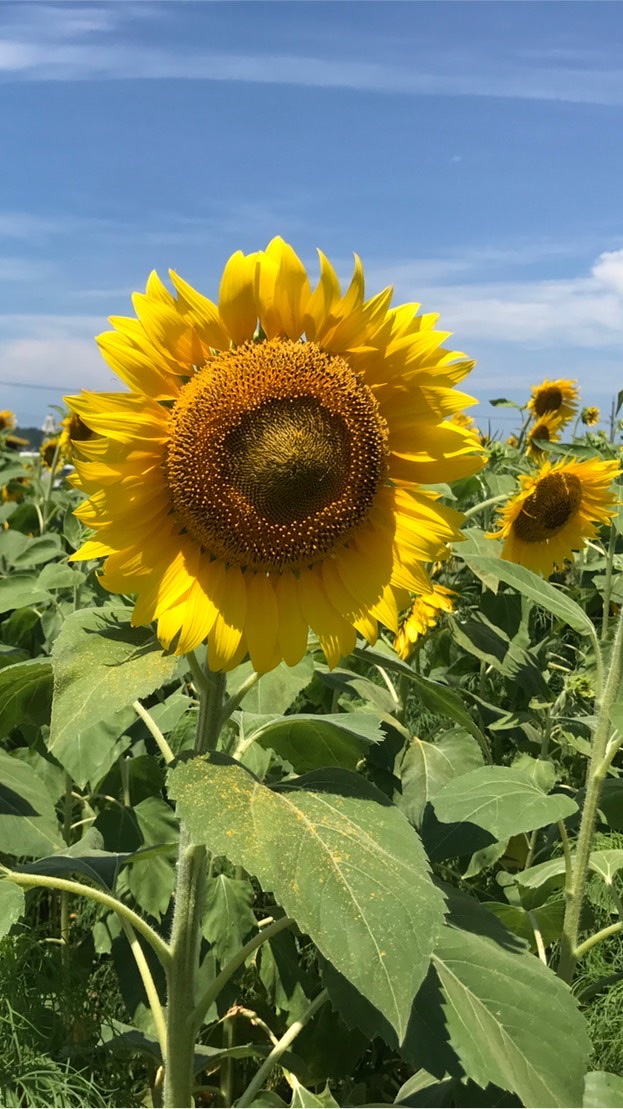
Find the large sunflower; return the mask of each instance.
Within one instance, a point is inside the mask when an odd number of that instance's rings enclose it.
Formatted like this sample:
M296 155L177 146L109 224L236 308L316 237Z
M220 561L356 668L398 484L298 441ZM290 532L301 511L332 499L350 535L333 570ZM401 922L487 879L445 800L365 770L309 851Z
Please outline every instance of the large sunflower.
M344 295L330 262L320 253L320 279L313 292L305 268L291 247L278 237L262 252L246 256L238 251L225 265L217 306L171 271L176 299L153 273L144 294L133 297L138 319L111 318L116 330L98 338L103 355L131 392L71 396L66 402L100 438L73 444L77 486L90 495L76 515L97 533L73 557L84 559L107 556L101 583L111 591L138 594L132 621L138 625L157 620L157 633L164 647L183 654L207 639L209 664L213 670L230 669L249 652L254 668L263 673L281 662L296 663L305 652L309 625L315 632L331 666L354 648L357 630L372 643L380 620L396 633L399 610L409 605L408 591L422 593L432 588L423 564L446 556L447 544L460 536L461 514L439 503L438 494L420 487L469 475L483 464L475 434L446 421L473 400L454 388L474 364L440 345L448 334L434 330L435 315L415 315L418 305L390 308L391 288L365 301L362 266L357 258L352 280Z
M557 379L552 381L545 379L540 385L532 387L532 394L527 406L536 421L547 414L554 414L558 419L559 423L563 425L570 421L576 413L579 395L579 391L576 386L576 382L568 379Z
M502 508L499 530L488 537L505 539L501 554L504 559L515 562L547 577L572 557L572 551L583 549L588 539L597 537L597 525L607 523L615 513L616 495L609 486L621 469L619 462L590 460L578 462L573 460L555 463L545 462L537 475L520 475L521 491Z

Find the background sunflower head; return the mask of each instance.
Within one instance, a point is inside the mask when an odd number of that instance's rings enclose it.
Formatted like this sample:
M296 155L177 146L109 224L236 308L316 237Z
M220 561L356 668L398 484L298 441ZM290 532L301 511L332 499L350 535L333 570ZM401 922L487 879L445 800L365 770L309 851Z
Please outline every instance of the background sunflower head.
M398 632L394 639L394 648L402 659L406 660L410 657L414 645L421 636L425 635L428 630L436 625L444 612L449 613L453 611L456 593L441 584L433 583L431 592L415 597L408 611L401 620Z
M560 440L562 426L557 415L552 412L541 417L528 429L526 454L532 459L537 461L543 458L545 451L540 447L539 442L556 442Z
M564 379L549 380L545 379L540 385L532 387L532 394L527 406L535 421L548 414L554 414L562 426L572 419L576 413L579 396L579 391L574 380Z
M596 426L600 420L600 411L598 407L594 406L587 406L582 409L581 416L582 423L586 426L591 427Z
M165 648L185 653L207 639L210 667L228 670L249 653L256 671L270 670L282 660L292 665L303 656L311 626L331 666L353 649L357 633L374 643L380 622L397 633L399 610L407 606L410 593L425 593L432 588L424 565L447 555L448 543L459 538L460 514L440 503L439 495L421 487L470 475L484 463L476 435L449 419L474 401L456 388L474 364L441 344L448 334L435 330L436 315L417 315L417 304L391 307L391 288L366 299L362 265L357 257L350 285L343 292L333 267L320 252L320 276L315 288L294 249L277 237L261 253L232 255L225 267L215 303L171 272L174 296L154 273L133 301L138 319L113 318L115 330L98 337L102 354L130 391L68 397L70 408L98 438L73 443L76 484L90 497L75 513L95 532L75 558L106 557L102 582L109 590L137 593L134 624L157 621L158 635Z
M619 462L591 460L578 462L573 459L553 465L547 460L536 475L520 475L521 490L499 510L501 515L499 530L488 537L504 539L501 557L524 566L548 578L555 569L561 569L574 552L583 549L588 539L595 538L599 525L608 523L614 514L617 496L610 486L621 469Z

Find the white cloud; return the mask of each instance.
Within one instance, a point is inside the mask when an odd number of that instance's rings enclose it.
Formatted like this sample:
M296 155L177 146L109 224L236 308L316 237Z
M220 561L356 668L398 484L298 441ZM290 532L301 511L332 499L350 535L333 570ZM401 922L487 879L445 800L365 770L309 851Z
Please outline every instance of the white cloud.
M49 387L51 400L57 401L59 391L86 389L119 389L121 384L104 361L94 340L95 335L105 329L106 323L100 317L37 315L0 315L0 334L5 337L0 346L0 381L4 393L9 383L20 400L32 400L33 387L44 386L37 397L43 404L47 403L45 387Z
M492 340L520 344L525 347L623 347L623 249L601 253L588 274L562 280L486 283L437 282L430 262L414 263L393 268L397 300L414 300L421 302L424 311L434 310L441 313L441 325L451 327L460 338ZM389 267L373 271L374 276L392 271Z
M323 57L290 53L240 53L152 47L141 37L130 42L127 25L135 20L152 21L162 16L162 9L150 3L46 5L21 3L11 7L0 44L0 72L6 80L183 79L214 81L230 81L326 88L338 88L419 95L477 96L623 105L623 67L614 49L609 58L607 42L599 53L578 47L528 49L504 39L489 54L472 44L462 49L431 50L425 35L413 40L413 57L409 66L396 64L390 36L385 44L379 39L373 59L352 57L352 42L343 56Z

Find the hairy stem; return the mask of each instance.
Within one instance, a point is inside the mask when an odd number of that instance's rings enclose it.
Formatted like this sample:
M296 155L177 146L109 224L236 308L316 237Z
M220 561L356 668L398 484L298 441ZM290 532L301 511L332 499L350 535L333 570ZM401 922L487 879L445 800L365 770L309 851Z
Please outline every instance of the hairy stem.
M611 733L610 710L619 693L623 671L623 614L619 619L606 680L597 709L597 721L593 738L591 761L588 770L585 797L573 868L566 881L565 894L565 910L558 975L566 982L570 982L582 947L578 949L578 939L582 906L586 884L600 796L608 765L606 754Z
M167 972L167 1042L164 1090L164 1104L167 1109L188 1109L193 1103L194 1048L197 1029L193 1020L201 940L201 927L207 866L207 854L204 846L194 844L183 821L180 826L180 839L175 892L175 906L170 946L171 957ZM193 653L188 659L200 700L194 751L197 756L217 746L225 688L225 675L212 673L201 666Z

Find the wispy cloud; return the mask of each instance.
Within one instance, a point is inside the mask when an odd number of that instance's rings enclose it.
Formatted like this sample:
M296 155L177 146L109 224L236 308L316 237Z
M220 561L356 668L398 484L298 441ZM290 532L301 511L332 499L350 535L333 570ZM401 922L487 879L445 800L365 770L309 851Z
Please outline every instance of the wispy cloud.
M383 42L379 43L375 58L355 58L344 49L344 55L325 57L282 51L249 53L152 46L143 39L129 41L121 26L139 18L145 20L159 18L158 6L130 4L105 5L61 5L19 4L7 20L0 42L0 76L5 80L39 81L44 80L184 79L360 90L417 95L470 96L561 101L623 106L623 66L616 54L598 56L579 47L544 46L536 51L505 41L493 52L473 47L430 51L426 43L416 40L409 66L397 64L389 48L383 58Z
M434 270L428 272L431 280L426 281L425 263L413 263L413 269L397 267L396 291L398 299L422 301L424 311L433 308L441 313L441 323L451 327L461 342L483 340L520 345L524 348L611 348L623 345L623 249L601 253L588 273L565 279L487 283L436 282Z

